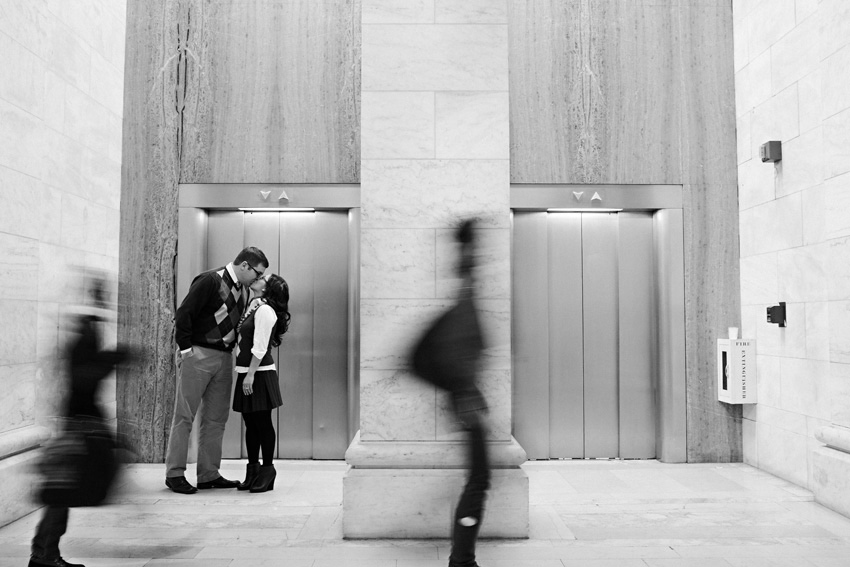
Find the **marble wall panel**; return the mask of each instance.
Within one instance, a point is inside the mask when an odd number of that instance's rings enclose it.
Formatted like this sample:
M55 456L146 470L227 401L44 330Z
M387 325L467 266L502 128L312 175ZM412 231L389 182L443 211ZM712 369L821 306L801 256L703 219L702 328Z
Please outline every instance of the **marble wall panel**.
M824 201L825 213L825 237L830 239L850 236L850 217L847 213L850 209L850 174L845 174L828 179L824 185L825 197Z
M802 244L802 216L801 212L802 202L799 194L794 194L740 212L740 236L741 256L744 257L792 248Z
M44 156L41 179L47 185L78 196L83 196L84 184L88 190L88 184L84 182L82 175L82 157L84 146L79 142L61 133L48 129L45 133L43 142L44 146Z
M406 368L408 364L407 356L414 343L430 321L451 305L452 301L442 300L398 300L362 299L361 304L361 335L360 339L361 345L360 359L362 371L384 369L393 369Z
M796 0L795 6L796 16L796 20L798 24L817 12L821 0Z
M443 228L455 225L459 219L474 216L481 218L481 228L508 228L510 220L508 183L509 167L507 160L364 160L362 164L362 184L370 187L361 196L361 219L364 227L403 228Z
M777 175L775 167L769 163L762 163L760 159L756 158L747 161L741 164L738 169L739 207L741 211L772 201L776 196Z
M0 343L0 366L25 364L34 362L36 358L37 316L37 303L33 300L20 300L0 299L0 308L6 320L15 322L15 333L4 333L3 339Z
M782 275L779 281L779 296L783 301L798 302L825 301L830 298L829 292L830 252L832 247L824 243L816 245L804 246L783 250L777 253L778 261L778 273Z
M56 18L48 17L42 22L50 28L46 34L46 47L45 60L50 62L50 69L54 71L70 85L85 93L90 92L91 82L91 49L84 40L75 34Z
M482 368L486 370L506 370L511 368L511 313L510 300L504 299L480 299L476 302L485 346L481 361Z
M27 112L0 99L0 131L15 134L0 136L0 165L39 179L43 161L45 156L44 139L44 127L42 122Z
M65 92L64 125L64 134L83 145L103 154L108 154L111 137L114 127L114 122L109 119L113 114L85 92L69 86Z
M823 158L824 162L823 173L824 177L828 178L847 173L850 169L850 108L823 120Z
M741 258L741 305L762 304L777 300L779 296L778 259L776 252Z
M831 300L850 300L850 238L841 238L829 242L824 265L828 266L828 271L824 274L824 278L828 283L828 298Z
M436 158L441 159L509 159L509 97L507 92L485 93L465 92L436 93Z
M802 207L803 239L805 245L823 243L826 239L826 197L825 186L823 184L803 191L802 196Z
M5 34L0 34L0 52L4 53L3 67L5 67L4 80L0 82L0 98L37 117L42 117L44 110L45 63L41 59Z
M850 107L850 93L845 87L850 81L850 45L846 45L828 57L824 63L825 72L823 76L822 90L823 94L823 99L822 117L827 118Z
M72 266L83 266L86 257L83 251L41 242L39 246L38 256L39 262L38 300L42 302L51 302L60 303L78 301L78 297L68 291L68 283L71 279Z
M478 380L479 386L488 404L488 411L486 420L488 439L502 441L509 441L511 437L512 424L511 419L511 374L509 370L488 370L481 373ZM452 410L450 397L443 393L438 392L436 418L436 439L441 440L454 440L465 439L466 435L462 427L458 422Z
M829 302L830 342L830 361L834 363L839 363L846 364L850 363L850 301L833 301Z
M781 328L775 324L767 323L765 314L767 305L775 305L779 300L761 306L757 324L755 337L758 341L758 352L769 355L797 358L804 358L807 352L806 333L805 303L786 303L787 327Z
M394 298L423 299L435 297L436 274L434 269L435 263L435 237L434 230L426 229L413 230L395 229L362 229L361 234L361 259L360 274L361 288L360 293L362 298L378 298L389 299Z
M35 239L19 237L11 234L0 232L0 255L3 259L0 269L0 287L4 290L3 295L4 299L36 300L38 293L38 243Z
M825 420L830 418L829 393L829 362L803 359L783 358L781 365L781 408L798 415L809 416Z
M65 81L52 70L46 70L44 76L44 92L42 96L44 103L43 121L47 127L59 132L64 130L65 91L66 85Z
M435 0L436 23L503 24L507 23L507 2L503 0Z
M747 51L751 56L756 56L764 52L794 28L796 24L795 0L776 0L772 2L757 2L741 23L747 31Z
M816 127L793 139L783 144L783 158L777 165L778 178L777 191L777 198L786 195L821 184L824 179L824 155L823 128Z
M828 302L808 302L805 307L805 313L806 319L805 324L806 354L806 358L810 360L825 361L829 361L829 311Z
M771 57L772 87L775 94L810 73L819 66L821 60L819 52L818 41L814 41L820 34L820 18L816 16L807 19L795 26L773 44L770 49ZM768 20L774 20L772 15ZM770 6L766 2L764 6Z
M737 156L739 167L743 163L751 159L755 155L759 155L753 153L752 135L751 134L754 110L749 110L738 117L738 125L736 129L737 141Z
M476 232L478 260L476 271L476 298L504 299L510 298L510 255L506 252L510 250L510 241L511 235L509 229L483 229ZM436 234L436 297L443 298L455 297L461 281L456 275L458 252L459 247L455 239L455 231L451 229L437 229Z
M123 114L123 75L122 70L118 68L104 56L97 52L93 52L91 56L91 75L97 79L91 90L91 95L94 100L113 113L119 116Z
M36 330L37 334L36 355L38 360L60 356L58 339L60 323L59 314L59 304L50 302L42 301L38 303L37 322Z
M735 75L735 102L738 115L748 111L769 100L773 93L771 79L770 51L766 51L750 60L751 61Z
M36 387L35 382L36 363L26 363L24 364L0 365L0 406L3 410L0 414L0 431L5 432L17 428L35 424Z
M679 109L682 100L675 87L681 68L676 43L679 38L676 9L665 3L601 2L532 2L509 0L508 9L510 26L511 136L512 183L681 183L679 135L684 127Z
M363 92L362 97L362 131L361 154L363 159L435 158L435 96L433 92Z
M793 84L759 105L753 111L753 116L751 126L751 149L752 155L758 157L760 145L770 140L780 140L784 143L795 138L800 135L798 105L798 92L797 85ZM783 150L783 161L785 156Z
M807 453L807 437L778 428L758 423L758 462L759 468L803 487L807 486L808 478Z
M180 130L180 181L189 182L353 183L359 181L360 123L360 0L317 0L279 3L275 0L206 3L201 0L179 2L179 15L160 25L160 33L167 33L175 54L182 49L187 57L174 80L180 83L175 112ZM186 30L186 44L178 45L177 22Z
M360 407L361 416L360 427L360 438L365 441L386 440L397 440L419 441L434 440L436 435L436 395L435 387L403 370L370 370L361 372Z
M433 23L435 18L435 0L364 0L362 6L362 24L400 24Z
M363 73L362 78L364 91L397 90L452 90L482 91L507 90L508 77L506 27L502 25L436 25L417 29L414 35L405 25L375 25L367 24L363 26Z
M830 363L829 384L829 401L831 408L831 421L836 424L845 427L850 427L850 364L838 363Z
M781 377L781 364L782 360L780 357L757 354L758 401L758 407L768 407L779 408L781 403L782 382Z
M120 206L120 192L121 164L101 154L87 148L82 148L80 173L83 180L82 185L83 192L82 196L95 203L111 209L118 210Z
M742 434L743 462L748 465L758 468L758 422L753 419L745 418L742 423ZM745 414L747 410L745 407Z
M823 108L823 92L822 88L823 82L821 67L797 81L799 109L799 126L801 132L805 132L813 128L821 125Z
M850 43L850 5L842 0L822 0L818 9L824 14L821 21L822 25L818 39L820 59L825 59Z

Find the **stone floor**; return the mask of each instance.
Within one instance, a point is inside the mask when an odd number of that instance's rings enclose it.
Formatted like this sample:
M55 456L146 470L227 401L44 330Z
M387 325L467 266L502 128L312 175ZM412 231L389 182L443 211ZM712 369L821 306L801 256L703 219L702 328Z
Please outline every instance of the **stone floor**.
M477 552L482 567L671 567L850 566L850 520L813 503L811 492L743 464L668 465L650 461L597 461L534 462L523 465L530 478L530 539L481 541ZM205 491L189 496L173 494L164 487L162 465L133 465L126 470L115 503L98 509L72 509L69 530L61 543L64 557L91 566L248 567L445 567L449 548L447 540L343 540L341 529L342 478L347 465L336 462L279 461L275 491L261 495L228 490ZM40 511L0 529L0 567L26 565L29 541ZM232 460L223 466L224 476L239 477L245 465Z

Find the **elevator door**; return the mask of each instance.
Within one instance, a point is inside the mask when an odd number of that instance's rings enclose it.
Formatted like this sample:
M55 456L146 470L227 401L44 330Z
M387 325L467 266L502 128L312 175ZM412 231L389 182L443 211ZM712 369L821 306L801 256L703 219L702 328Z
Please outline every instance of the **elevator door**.
M273 352L283 398L283 406L272 413L278 436L277 458L342 459L351 439L348 424L348 212L265 212L209 211L207 227L207 269L223 266L244 246L255 246L263 250L269 261L268 273L279 273L289 284L291 323L280 347ZM223 454L225 458L245 457L244 432L240 414L232 412L225 431Z
M514 434L532 459L563 458L655 458L656 315L654 285L653 224L651 213L573 213L515 212L514 217L513 263L514 371Z

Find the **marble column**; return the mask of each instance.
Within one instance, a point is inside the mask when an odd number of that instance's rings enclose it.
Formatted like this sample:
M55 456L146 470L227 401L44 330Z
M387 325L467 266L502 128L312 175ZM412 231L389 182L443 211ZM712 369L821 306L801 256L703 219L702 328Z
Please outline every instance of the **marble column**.
M362 226L361 231L361 429L345 456L351 467L344 480L344 533L346 537L448 537L453 509L465 479L466 457L464 435L455 425L444 394L410 374L407 361L410 348L428 323L454 301L458 282L452 277L456 253L452 233L460 218L478 216L483 251L477 291L488 344L480 383L490 406L490 452L495 470L482 528L482 536L528 537L528 483L520 466L526 454L511 436L509 123L507 6L505 0L363 0L361 163Z

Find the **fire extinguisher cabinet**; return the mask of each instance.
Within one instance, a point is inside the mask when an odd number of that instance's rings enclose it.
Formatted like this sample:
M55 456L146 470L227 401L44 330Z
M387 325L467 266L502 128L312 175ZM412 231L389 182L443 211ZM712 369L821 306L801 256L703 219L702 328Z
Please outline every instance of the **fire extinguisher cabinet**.
M749 339L719 339L717 343L717 388L719 401L731 404L746 404L757 403L757 373L755 340Z

